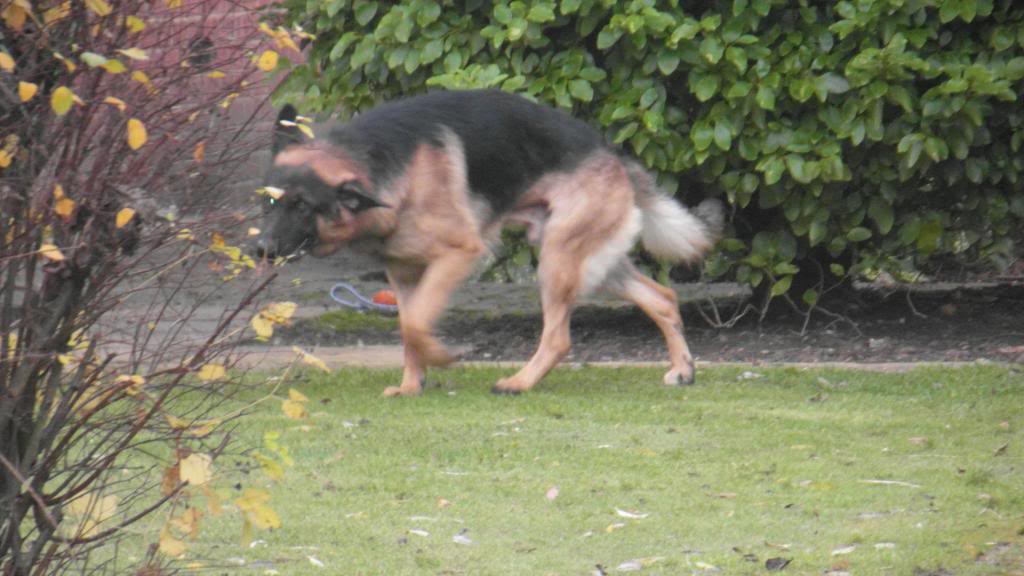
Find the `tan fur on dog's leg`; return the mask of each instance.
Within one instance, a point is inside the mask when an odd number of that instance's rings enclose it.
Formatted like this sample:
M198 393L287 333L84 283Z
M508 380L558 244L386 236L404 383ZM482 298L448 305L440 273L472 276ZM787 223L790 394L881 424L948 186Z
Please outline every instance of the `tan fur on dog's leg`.
M387 268L388 280L395 293L399 309L399 318L400 324L407 313L408 300L412 295L423 273L422 268L417 267L393 265ZM404 355L403 376L400 386L390 386L385 389L383 394L390 397L401 396L412 396L421 394L425 371L417 356L409 346L403 346Z
M623 280L616 282L609 288L621 297L636 304L642 310L656 323L665 338L672 368L664 376L663 382L667 385L689 384L694 382L693 360L683 335L683 325L675 292L668 288L643 275L630 264L628 272Z
M415 353L422 366L442 366L451 363L453 359L446 349L432 334L433 325L444 310L452 291L472 272L475 261L483 252L482 246L477 250L452 250L429 264L403 312L404 316L401 320L401 328L403 343Z
M499 380L491 391L498 394L518 394L530 389L567 355L571 347L570 316L580 285L579 261L571 258L550 258L542 259L538 274L541 284L541 299L543 311L543 331L538 349L528 363L513 376Z

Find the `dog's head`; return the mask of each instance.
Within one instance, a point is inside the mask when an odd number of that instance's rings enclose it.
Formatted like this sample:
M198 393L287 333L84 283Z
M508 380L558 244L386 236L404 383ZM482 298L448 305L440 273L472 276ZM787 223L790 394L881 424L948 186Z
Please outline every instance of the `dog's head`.
M295 109L289 105L281 110L276 123L272 144L273 162L263 186L263 227L253 249L256 255L263 258L296 257L308 252L316 256L326 256L360 235L360 216L368 209L386 206L369 195L364 183L330 147L316 141L306 142L299 126Z

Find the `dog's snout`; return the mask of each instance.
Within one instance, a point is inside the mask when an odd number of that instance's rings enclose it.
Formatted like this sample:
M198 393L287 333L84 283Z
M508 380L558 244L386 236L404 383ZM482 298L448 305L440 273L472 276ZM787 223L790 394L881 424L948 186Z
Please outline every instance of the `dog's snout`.
M250 251L257 259L273 259L277 255L273 245L266 238L260 237L251 244Z

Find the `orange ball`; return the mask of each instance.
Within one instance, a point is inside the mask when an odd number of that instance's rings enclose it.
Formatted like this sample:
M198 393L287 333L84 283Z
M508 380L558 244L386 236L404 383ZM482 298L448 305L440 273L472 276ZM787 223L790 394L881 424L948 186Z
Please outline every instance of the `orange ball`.
M377 292L372 296L372 300L375 304L388 305L397 305L397 299L393 291L385 289Z

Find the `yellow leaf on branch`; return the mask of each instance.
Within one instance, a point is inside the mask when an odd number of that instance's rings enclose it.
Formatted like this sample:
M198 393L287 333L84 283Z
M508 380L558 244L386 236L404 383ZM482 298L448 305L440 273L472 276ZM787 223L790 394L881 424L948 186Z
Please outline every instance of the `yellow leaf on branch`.
M331 371L322 360L296 346L293 346L293 351L299 355L301 361L306 364L313 366L329 373Z
M109 15L112 11L111 6L104 0L85 0L86 6L94 13L101 17Z
M141 31L146 27L146 23L141 19L133 15L131 15L126 18L125 23L130 32L137 33Z
M118 98L110 96L104 98L103 102L117 107L119 111L124 112L126 108L126 103L122 100Z
M60 184L56 184L53 192L54 198L54 212L65 219L69 219L73 213L76 205L74 201L66 197L62 187Z
M138 48L134 47L132 48L122 49L118 49L117 51L127 57L134 60L148 60L149 57L145 50Z
M58 247L49 243L45 243L40 246L39 254L45 258L52 261L61 261L65 260L65 257Z
M221 379L225 376L226 370L224 366L219 364L209 363L211 364L206 364L198 371L198 378L204 382L208 382Z
M179 516L175 517L170 520L171 525L183 533L187 533L190 539L195 540L199 531L199 522L203 515L201 511L195 508L188 508Z
M294 303L290 302L279 302L270 304L260 311L251 321L252 328L256 331L258 340L264 341L268 340L273 333L273 328L275 324L286 324L298 306Z
M284 400L281 407L284 414L289 418L297 420L301 420L308 416L308 413L303 402L292 400Z
M273 71L277 66L279 57L276 51L270 50L265 50L259 57L257 61L257 67L261 70L267 72Z
M182 541L174 537L166 525L161 532L159 542L159 552L167 556L174 557L178 557L183 555L187 548L186 544Z
M284 324L291 318L297 308L297 304L290 302L277 302L270 304L261 311L261 314L265 314L270 320L278 324Z
M127 140L129 145L133 150L137 150L143 146L147 140L147 132L144 124L137 119L132 118L128 120L127 127Z
M246 489L241 497L235 500L236 506L246 513L246 518L255 526L262 529L277 528L281 526L280 520L276 513L266 505L270 498L266 491L257 489Z
M135 210L131 208L121 208L116 215L115 220L115 224L117 229L123 228L126 225L131 221L135 214Z
M21 102L26 102L32 99L38 91L38 86L33 83L21 81L18 85L18 91Z
M31 6L27 0L15 0L4 8L1 15L4 21L9 28L15 31L21 31L26 21L31 10Z
M146 73L140 70L135 70L137 71L132 72L131 77L134 80L144 85L149 86L151 82L150 79Z
M251 325L257 336L257 340L266 341L273 335L273 323L266 319L261 315L256 315L251 321Z
M15 67L15 62L13 58L6 52L0 51L0 69L9 72L13 71Z
M70 1L65 1L58 5L48 9L43 14L43 18L44 24L48 25L67 17L70 13L71 10Z
M115 380L115 384L127 384L125 391L129 396L134 396L141 392L146 381L144 377L137 374L131 375L119 375Z
M294 388L289 388L289 399L293 401L300 402L308 402L309 398Z
M194 486L199 486L208 482L212 477L212 459L209 455L198 453L194 453L179 462L179 466L180 480Z
M0 150L0 168L5 168L11 165L12 159L11 155L5 150Z
M51 96L51 107L58 116L64 116L69 110L74 102L75 96L73 92L67 87L61 86L54 90Z
M202 163L205 155L205 147L206 143L205 140L198 143L195 147L193 154L193 159L198 163Z
M115 74L119 74L123 73L127 71L127 67L123 63L118 60L109 59L104 63L100 66L105 69L108 73Z

